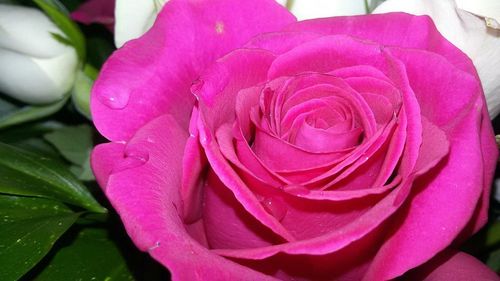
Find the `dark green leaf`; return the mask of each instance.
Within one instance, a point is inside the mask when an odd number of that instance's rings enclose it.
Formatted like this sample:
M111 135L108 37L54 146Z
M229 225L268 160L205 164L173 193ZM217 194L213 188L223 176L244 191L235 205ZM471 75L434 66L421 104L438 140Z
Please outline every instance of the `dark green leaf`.
M85 62L85 39L82 33L78 27L68 16L67 12L58 3L58 1L50 0L33 0L51 19L54 23L64 33L66 41L70 43L75 49L81 62Z
M26 273L44 257L52 247L57 239L75 222L79 215L70 211L67 207L56 201L41 198L19 197L1 195L0 201L0 280L16 280Z
M87 160L92 147L92 128L88 125L84 124L79 126L70 126L59 129L44 135L44 138L56 147L67 160L76 165L82 165Z
M97 212L104 212L106 211L92 196L81 182L62 164L50 158L29 152L6 144L0 143L0 193L4 193L18 195L37 196L57 199L72 204Z
M66 159L74 165L70 169L79 179L87 181L94 179L90 166L90 154L93 146L92 137L93 130L89 125L83 124L83 125L71 127L65 127L54 131L45 135L44 138L52 144L61 154Z
M497 250L490 253L488 258L486 262L489 267L494 271L496 272L500 271L500 249Z
M6 100L2 98L0 98L0 120L4 118L2 116L9 114L18 109L18 107L13 103Z
M41 138L30 138L21 140L11 145L19 148L24 150L51 158L55 159L53 160L63 161L58 151L48 142Z
M77 176L77 178L83 181L91 181L95 180L95 178L90 165L90 157L80 166L74 165L70 167L71 172L75 175Z
M496 221L498 222L496 222L492 224L488 224L486 228L486 235L485 246L488 247L494 247L500 245L500 222Z
M23 140L35 137L39 137L44 135L55 130L63 127L64 125L58 122L52 121L45 121L47 122L33 123L25 124L20 126L16 126L8 129L2 130L0 134L0 142L9 143L9 144L16 143Z
M98 228L86 228L81 231L70 245L60 250L50 262L49 265L33 280L40 281L49 281L68 280L68 276L73 276L77 279L82 280L104 280L108 281L117 280L135 280L129 270L125 261L114 241L109 238L106 230Z
M67 97L61 100L51 104L45 105L32 105L21 107L20 108L13 105L7 106L8 102L0 100L0 104L4 104L0 107L0 129L2 129L15 125L43 118L52 114L58 111L63 107L67 100Z
M1 131L0 136L0 141L35 153L46 155L53 158L58 159L61 157L56 149L49 143L42 138L43 135L63 126L62 124L51 121L50 122L36 123L30 123L14 127Z

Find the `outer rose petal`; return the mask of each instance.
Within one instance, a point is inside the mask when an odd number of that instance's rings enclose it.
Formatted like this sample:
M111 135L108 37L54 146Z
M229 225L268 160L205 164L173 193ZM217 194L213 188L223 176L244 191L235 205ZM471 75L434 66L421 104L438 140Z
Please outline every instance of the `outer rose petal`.
M469 113L462 118L449 134L451 150L447 160L441 163L435 171L416 181L415 186L417 192L410 201L406 211L400 214L400 220L394 227L394 233L386 242L376 256L365 280L376 280L372 278L392 279L421 264L451 244L458 234L467 224L471 218L485 186L485 179L491 180L491 170L485 173L484 169L490 170L489 166L484 167L483 157L487 158L490 163L490 157L495 158L497 154L497 150L489 149L488 154L483 155L480 139L482 135L492 135L490 130L486 131L481 131L482 105L478 100ZM469 171L480 171L480 173L473 173ZM468 165L464 166L465 161Z
M411 48L427 50L441 55L458 68L471 74L476 75L476 71L474 67L462 52L449 42L437 31L432 19L426 16L415 16L402 13L391 13L365 16L337 17L311 20L298 22L287 27L286 30L293 31L313 32L325 35L332 35L343 34L360 38L363 40L370 40L386 46L395 46L405 48ZM400 34L405 34L404 39Z
M447 250L434 258L422 266L410 272L404 276L402 280L412 280L435 281L451 280L456 281L468 281L472 280L491 281L500 280L500 278L489 268L485 265L471 256L462 252L458 252L451 250Z
M141 128L122 151L121 155L126 155L120 159L118 151L119 145L110 143L99 146L92 155L92 164L94 171L106 166L112 171L107 181L105 192L114 207L120 215L130 236L138 247L142 250L147 251L157 260L170 269L174 280L253 280L274 280L270 277L213 254L189 235L179 215L177 207L181 205L179 192L181 181L181 167L183 150L187 137L187 132L181 128L171 116L165 115L153 120ZM103 174L97 174L102 185Z
M113 171L114 165L112 164L118 161L123 160L124 156L124 150L126 145L122 143L105 143L107 144L102 144L95 147L91 155L91 159L92 167L93 172L99 185L104 189L106 188L109 177Z
M469 56L476 67L482 82L487 99L490 115L492 119L500 113L500 72L497 66L500 62L500 31L486 26L484 19L463 10L461 8L468 10L481 16L488 16L489 13L492 17L500 14L499 2L495 0L489 2L480 0L473 1L449 0L436 1L432 0L409 0L403 1L395 0L391 0L383 3L373 12L378 13L383 13L400 11L418 15L428 15L432 18L440 32L449 40Z
M186 128L195 98L188 91L192 83L207 66L226 53L242 45L251 37L260 33L279 29L296 20L289 12L273 0L256 0L244 5L240 1L220 0L172 0L165 5L153 27L140 39L130 41L112 55L103 66L101 73L93 88L91 99L91 108L94 122L98 130L107 138L114 141L128 140L136 130L155 117L168 113L173 115Z

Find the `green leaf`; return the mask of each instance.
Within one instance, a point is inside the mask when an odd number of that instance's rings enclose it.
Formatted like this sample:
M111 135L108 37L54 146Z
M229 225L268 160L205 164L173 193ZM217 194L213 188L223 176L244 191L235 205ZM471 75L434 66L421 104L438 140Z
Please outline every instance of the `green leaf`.
M72 99L73 103L78 111L79 112L90 120L91 120L90 105L90 93L93 83L97 76L97 70L90 65L86 65L83 71L79 71L76 76L75 84L72 90Z
M12 144L31 138L43 136L43 135L58 129L62 128L64 125L61 123L53 121L47 121L43 122L35 123L30 123L19 126L17 126L7 129L1 131L0 136L0 142Z
M77 178L83 181L91 181L95 180L95 178L90 165L90 157L80 166L74 165L70 167L71 172L75 175L77 176Z
M500 249L497 250L490 253L486 262L486 263L492 270L496 272L500 271Z
M44 270L32 280L41 281L46 281L68 280L68 276L72 276L76 279L83 280L135 280L127 266L126 262L115 242L109 238L106 230L98 228L86 228L79 232L76 238L71 244L57 252L55 256Z
M6 144L0 143L0 193L51 198L82 207L95 212L106 212L106 209L99 205L86 188L65 166L53 159L26 151Z
M79 214L71 212L67 207L60 203L50 199L8 196L2 195L0 201L0 280L17 280L41 260L49 251L57 240L78 218Z
M3 119L2 115L3 116L7 114L9 114L18 109L18 107L13 103L6 100L2 98L0 98L0 119Z
M500 222L496 221L498 222L496 222L492 224L488 224L486 228L486 235L485 246L488 247L494 247L500 245Z
M83 125L71 127L65 127L54 131L45 135L44 138L54 146L61 154L65 158L74 165L70 169L79 179L87 181L95 179L94 178L90 168L90 155L93 145L92 136L93 130L89 125L83 124Z
M31 105L22 107L18 107L5 101L0 99L0 130L11 126L16 125L27 122L32 121L46 117L58 111L63 107L67 100L67 97L61 100L51 104L45 105Z
M64 126L58 122L48 121L47 122L37 123L30 123L14 127L1 131L0 136L0 141L32 152L45 155L57 159L61 158L59 153L52 145L42 138L43 135L61 127Z
M67 160L76 165L82 165L87 159L93 145L92 140L92 128L88 125L85 124L77 126L70 126L59 129L44 135L44 138L56 147Z
M68 39L61 35L57 33L51 33L52 37L58 41L59 42L63 44L68 46L72 46L72 44Z
M58 1L50 0L33 0L50 18L54 23L64 34L66 36L65 41L72 45L75 49L81 62L84 62L86 54L85 47L85 39L82 33L75 22L70 19L67 13L67 11L63 10L62 5L59 5Z

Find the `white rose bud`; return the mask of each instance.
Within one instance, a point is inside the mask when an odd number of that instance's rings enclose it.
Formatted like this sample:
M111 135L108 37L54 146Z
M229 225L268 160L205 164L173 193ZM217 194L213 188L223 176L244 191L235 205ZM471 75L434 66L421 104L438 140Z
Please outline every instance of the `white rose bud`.
M115 9L115 25L114 29L115 35L114 39L116 47L121 47L125 42L139 37L145 33L153 24L157 15L167 0L116 0Z
M51 33L63 36L63 34L47 16L38 9L4 4L0 4L0 92L27 103L34 104L50 103L61 99L72 88L78 63L76 50L57 41Z
M494 0L392 0L388 0L380 5L374 12L379 13L395 12L399 11L419 15L428 15L432 18L440 32L451 42L469 56L472 60L477 70L481 80L486 97L490 116L492 119L500 113L500 32L500 23L500 0Z

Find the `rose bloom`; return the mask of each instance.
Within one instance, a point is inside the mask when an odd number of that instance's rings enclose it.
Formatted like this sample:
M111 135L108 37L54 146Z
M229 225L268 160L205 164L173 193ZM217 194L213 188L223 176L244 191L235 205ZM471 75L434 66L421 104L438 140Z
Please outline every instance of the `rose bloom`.
M174 0L167 2L151 30L139 39L130 41L112 55L104 66L92 92L91 107L96 128L112 142L96 146L92 156L92 165L98 181L125 224L126 230L137 246L169 269L174 280L384 280L403 276L410 279L449 280L497 280L497 276L475 259L452 249L486 223L490 184L498 154L478 75L469 58L440 35L429 17L399 13L364 16L324 18L299 22L288 11L272 0L236 1L223 0L201 1Z

